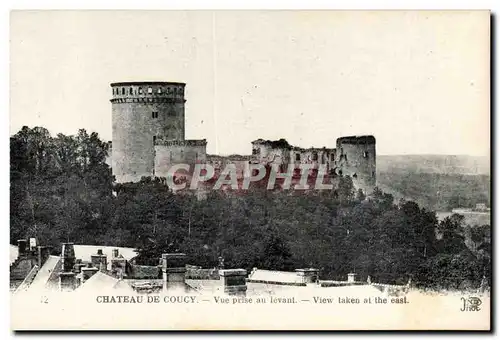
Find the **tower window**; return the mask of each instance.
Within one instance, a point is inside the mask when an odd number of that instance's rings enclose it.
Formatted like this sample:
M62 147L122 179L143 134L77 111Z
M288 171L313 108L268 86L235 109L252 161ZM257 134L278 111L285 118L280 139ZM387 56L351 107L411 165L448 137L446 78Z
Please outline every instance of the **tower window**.
M148 87L148 94L152 94L153 93L153 89L150 87Z
M143 92L142 88L140 86L138 90L139 94L142 94Z
M363 157L366 158L368 158L368 152L366 151L363 152Z
M152 112L152 118L158 118L158 112Z
M295 156L295 160L298 161L302 160L301 159L301 156L298 152Z
M125 88L122 88L122 95L125 95Z
M160 88L162 87L158 88L157 93L160 94L162 93L162 88Z
M134 88L130 87L129 92L130 96L131 95L133 94L133 89Z

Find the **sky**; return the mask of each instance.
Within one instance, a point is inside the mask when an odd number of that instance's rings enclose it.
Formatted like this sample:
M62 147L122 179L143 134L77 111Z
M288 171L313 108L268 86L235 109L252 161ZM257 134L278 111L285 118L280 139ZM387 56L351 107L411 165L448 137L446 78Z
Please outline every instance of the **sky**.
M10 132L14 135L23 125L47 127L51 133L75 134L81 128L98 132L102 139L111 141L111 83L126 81L173 81L186 83L186 139L208 139L207 152L211 154L250 154L252 140L286 138L291 144L303 147L335 147L335 139L341 136L371 134L377 138L377 154L464 154L482 156L490 154L490 43L489 32L490 18L488 12L452 12L244 11L12 11L10 20Z

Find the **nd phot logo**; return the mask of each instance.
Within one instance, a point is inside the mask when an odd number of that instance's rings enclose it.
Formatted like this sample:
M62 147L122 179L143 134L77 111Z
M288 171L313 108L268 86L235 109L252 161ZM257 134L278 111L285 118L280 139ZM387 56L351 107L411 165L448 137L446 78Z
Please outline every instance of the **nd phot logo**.
M471 296L473 297L464 298L464 297L461 298L462 302L462 306L461 310L462 312L466 311L469 312L480 311L480 306L482 303L481 299L478 297Z

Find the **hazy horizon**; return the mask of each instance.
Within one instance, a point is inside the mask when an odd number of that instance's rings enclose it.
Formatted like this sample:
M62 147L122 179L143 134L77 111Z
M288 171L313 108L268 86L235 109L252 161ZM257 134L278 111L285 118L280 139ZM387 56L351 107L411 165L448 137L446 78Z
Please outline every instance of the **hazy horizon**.
M46 127L54 137L58 133L73 135L81 128L98 133L104 141L111 140L111 83L126 81L176 81L186 83L186 139L207 139L207 154L251 154L251 141L259 138L275 140L284 137L290 144L302 147L335 147L335 140L342 136L371 134L377 139L377 155L449 155L490 156L490 125L489 12L405 12L285 11L11 11L10 133L14 135L23 125Z

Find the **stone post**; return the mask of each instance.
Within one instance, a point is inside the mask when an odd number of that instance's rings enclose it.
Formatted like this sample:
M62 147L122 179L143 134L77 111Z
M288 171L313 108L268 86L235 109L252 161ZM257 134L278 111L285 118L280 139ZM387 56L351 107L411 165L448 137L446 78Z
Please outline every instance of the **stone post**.
M187 256L183 253L167 253L162 255L162 262L163 284L163 290L179 289L186 290L185 280Z
M311 283L315 283L318 281L319 277L319 270L314 268L306 268L304 269L296 269L297 274L301 279L302 283L306 283L307 284Z
M220 279L223 285L225 294L236 296L246 296L247 287L246 283L246 279L247 271L244 269L227 269L223 270L219 270Z
M348 273L348 275L347 282L352 283L356 282L356 278L357 274L355 273Z

